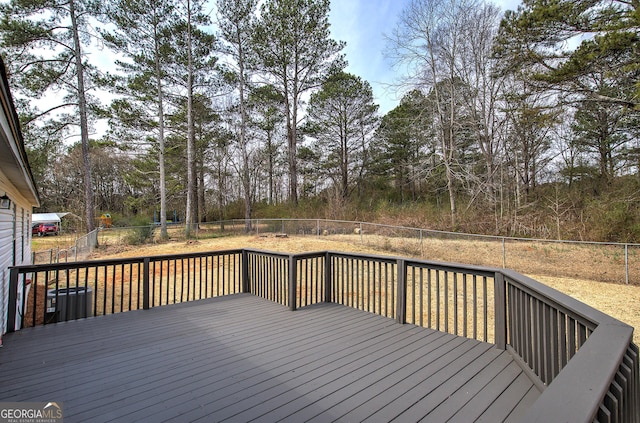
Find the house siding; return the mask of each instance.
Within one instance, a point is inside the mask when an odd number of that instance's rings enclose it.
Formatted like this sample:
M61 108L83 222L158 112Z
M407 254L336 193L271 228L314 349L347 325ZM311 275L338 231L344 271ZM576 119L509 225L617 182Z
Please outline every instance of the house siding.
M2 317L2 334L6 333L7 328L6 324L7 316L9 277L8 267L12 265L12 243L11 241L13 237L13 210L0 209L0 239L3 240L0 244L0 269L2 280L0 287L0 292L2 300L0 304L0 314Z
M10 191L9 187L4 187L0 183L0 193L6 192L11 200L11 207L9 210L5 209L0 209L0 240L0 274L1 278L0 289L0 309L2 334L6 333L7 329L7 321L9 278L9 267L16 265L31 264L31 245L30 247L31 235L30 231L31 207L27 201L18 197L12 197ZM20 312L15 324L20 324L20 315L23 314L21 309L22 286L19 286L19 304L18 308Z

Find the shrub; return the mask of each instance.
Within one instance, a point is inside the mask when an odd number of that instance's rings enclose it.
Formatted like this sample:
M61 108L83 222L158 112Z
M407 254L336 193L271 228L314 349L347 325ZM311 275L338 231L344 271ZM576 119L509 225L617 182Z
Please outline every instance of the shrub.
M144 244L150 242L153 238L153 234L155 227L153 223L146 218L142 217L139 217L133 220L133 225L130 230L128 234L125 238L125 242L130 245L137 245Z

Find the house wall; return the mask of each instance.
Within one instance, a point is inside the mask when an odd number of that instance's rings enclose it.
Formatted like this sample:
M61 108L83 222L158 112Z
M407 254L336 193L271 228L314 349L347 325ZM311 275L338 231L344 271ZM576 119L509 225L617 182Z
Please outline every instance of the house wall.
M31 263L31 250L30 246L32 210L40 205L37 191L33 175L29 166L19 121L10 92L6 69L0 56L0 196L7 195L11 201L10 209L0 209L0 342L1 346L2 336L7 330L7 320L9 277L9 266ZM18 283L19 305L22 301L22 284ZM16 320L20 325L24 310L19 310Z
M7 332L7 320L9 277L9 267L14 265L31 264L31 230L32 206L14 187L5 182L6 179L0 169L0 197L5 193L11 200L11 209L0 209L0 296L1 335ZM22 283L19 287L19 299L22 294ZM19 317L16 323L20 323ZM21 309L19 315L23 314Z

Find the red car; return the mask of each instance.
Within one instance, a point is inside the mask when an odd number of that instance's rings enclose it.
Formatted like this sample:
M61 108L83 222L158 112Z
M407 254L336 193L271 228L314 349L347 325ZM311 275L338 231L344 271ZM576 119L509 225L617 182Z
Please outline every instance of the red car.
M57 224L53 223L41 223L35 224L32 228L32 235L44 236L49 234L58 235L59 231Z

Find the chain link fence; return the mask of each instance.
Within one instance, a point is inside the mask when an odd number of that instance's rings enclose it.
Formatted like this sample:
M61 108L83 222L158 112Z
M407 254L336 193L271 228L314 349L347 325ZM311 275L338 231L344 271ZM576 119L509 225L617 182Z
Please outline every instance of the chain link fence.
M32 264L46 264L84 260L94 251L98 244L98 236L99 230L97 229L89 233L76 239L73 246L65 248L60 248L58 247L40 251L32 252Z
M455 262L512 269L525 274L554 276L614 283L622 283L640 285L640 243L610 243L518 238L469 234L351 221L315 219L253 219L248 232L260 237L271 234L293 236L314 236L320 238L366 245L382 252L438 261ZM246 220L228 220L213 223L201 224L199 230L215 230L228 234L248 234Z
M604 282L640 285L640 244L630 243L607 243L518 238L467 234L362 222L318 219L280 219L229 220L193 225L190 238L195 239L237 235L307 237L365 245L384 254L395 254L430 260L462 263L512 269L525 274L592 280ZM77 239L74 246L66 249L52 250L34 253L34 263L49 263L80 260L86 259L96 246L140 245L161 242L159 225L148 225L135 227L102 229ZM170 240L188 242L184 224L172 224L167 229Z

